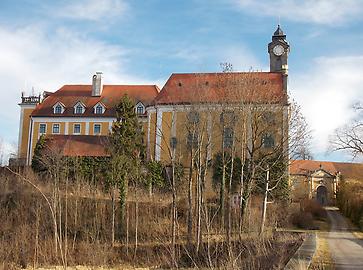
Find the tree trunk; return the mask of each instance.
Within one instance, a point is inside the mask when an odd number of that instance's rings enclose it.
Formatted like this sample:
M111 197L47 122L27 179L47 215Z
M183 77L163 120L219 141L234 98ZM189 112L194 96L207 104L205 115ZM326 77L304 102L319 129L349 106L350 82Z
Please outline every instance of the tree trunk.
M135 183L135 241L134 258L136 259L137 250L138 246L138 202L137 191L137 187Z
M67 267L67 262L68 244L68 174L66 177L65 200L65 220L64 237L64 260L65 264L64 265L66 269Z
M267 205L268 198L269 186L269 168L267 171L266 179L266 183L264 195L262 214L261 223L260 231L260 235L262 235L264 231L265 219L266 219Z
M191 245L193 237L193 219L193 207L192 196L193 180L192 182L193 176L193 166L194 164L193 151L191 147L191 155L189 172L188 187L188 211L187 224L188 234L187 239L188 245Z
M175 245L176 247L176 221L177 217L176 202L176 196L175 177L175 166L174 159L175 153L173 153L172 168L172 260L175 267L177 267L176 256Z
M115 202L115 187L112 187L112 192L111 196L112 204L112 216L111 239L112 247L114 247L115 241L115 215L116 211Z
M224 231L225 225L224 218L225 220L225 176L226 168L224 158L224 154L223 156L222 175L221 183L220 188L220 223L222 231Z
M197 231L196 235L197 239L196 248L196 254L197 252L198 254L201 241L201 221L202 193L202 179L201 152L199 148L198 159L198 164L197 183L197 228L196 226Z
M234 167L234 160L233 147L232 145L231 164L230 175L229 179L228 194L228 223L227 240L229 252L229 256L231 257L232 256L231 251L231 243L232 225L232 205L231 201L232 187L233 171Z

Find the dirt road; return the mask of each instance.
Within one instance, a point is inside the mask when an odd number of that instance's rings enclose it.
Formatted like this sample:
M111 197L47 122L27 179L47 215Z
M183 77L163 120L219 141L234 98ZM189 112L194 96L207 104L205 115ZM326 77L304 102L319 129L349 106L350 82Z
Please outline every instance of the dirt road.
M328 242L330 251L335 264L335 269L363 269L363 241L355 237L351 232L350 227L346 220L339 212L339 208L327 207L328 216L331 222L331 229L327 237Z

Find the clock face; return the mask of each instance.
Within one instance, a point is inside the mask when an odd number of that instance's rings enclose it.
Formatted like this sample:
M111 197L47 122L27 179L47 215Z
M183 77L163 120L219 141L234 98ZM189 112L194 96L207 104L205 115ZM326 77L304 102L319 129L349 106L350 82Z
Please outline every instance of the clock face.
M276 45L273 49L273 53L277 56L281 56L284 52L284 47L280 45Z

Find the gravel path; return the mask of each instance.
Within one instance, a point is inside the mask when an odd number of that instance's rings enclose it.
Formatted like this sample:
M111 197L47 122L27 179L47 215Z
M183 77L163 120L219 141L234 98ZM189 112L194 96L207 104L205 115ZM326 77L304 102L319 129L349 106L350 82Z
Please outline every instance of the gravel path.
M363 269L363 240L356 238L350 231L350 227L346 220L339 212L339 208L327 207L328 216L331 222L331 229L327 237L328 242L331 254L335 264L335 269L339 270L342 269Z

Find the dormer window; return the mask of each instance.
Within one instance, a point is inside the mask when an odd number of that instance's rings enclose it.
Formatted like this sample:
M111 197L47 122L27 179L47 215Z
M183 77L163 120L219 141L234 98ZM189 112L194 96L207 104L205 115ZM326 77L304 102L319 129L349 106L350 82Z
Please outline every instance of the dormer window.
M53 107L53 110L54 114L62 114L64 112L65 108L65 107L61 102L57 102Z
M100 102L99 102L93 107L94 111L94 114L102 114L104 113L106 109L104 105Z
M74 107L74 113L77 114L82 114L84 113L86 109L85 105L81 102L80 101L76 103Z
M145 108L143 104L141 103L143 102L138 102L136 105L135 110L137 115L143 115L145 112Z
M57 105L55 108L55 113L57 114L61 114L62 113L62 109L61 105Z
M144 110L143 106L138 106L137 109L137 114L139 115L144 114Z
M76 108L76 114L81 114L83 111L83 107L80 105L79 104Z
M98 114L102 114L103 113L103 109L101 105L98 105L95 110L95 113Z

